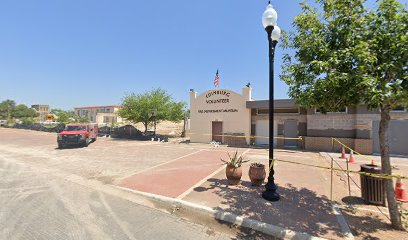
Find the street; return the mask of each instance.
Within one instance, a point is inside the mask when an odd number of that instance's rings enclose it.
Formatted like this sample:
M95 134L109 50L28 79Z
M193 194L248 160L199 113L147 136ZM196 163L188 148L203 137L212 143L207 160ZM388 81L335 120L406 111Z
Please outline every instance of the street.
M53 151L60 153L66 151L86 151L91 152L91 146L86 149L69 149L61 151L55 149L55 134L16 130L0 129L0 239L233 239L229 234L217 232L209 227L195 224L174 215L138 204L125 194L114 190L108 190L109 186L98 180L94 180L91 175L87 175L87 180L79 175L89 171L80 171L75 174L71 173L81 168L74 165L79 162L76 155L64 154L65 168L61 168L61 155L52 157ZM13 135L5 135L11 130L21 137ZM54 166L51 160L55 160Z
M6 159L1 155L0 160L0 187L1 191L0 204L0 239L231 239L227 235L216 233L206 227L190 223L179 218L123 199L58 178L20 164L13 163L13 159Z

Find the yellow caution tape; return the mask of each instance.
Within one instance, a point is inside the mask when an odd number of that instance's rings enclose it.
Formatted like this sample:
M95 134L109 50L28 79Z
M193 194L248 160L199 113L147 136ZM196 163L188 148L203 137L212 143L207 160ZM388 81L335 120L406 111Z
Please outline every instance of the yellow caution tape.
M293 161L286 160L280 159L272 159L272 164L270 168L274 165L275 161L282 162L299 165L317 168L329 170L332 170L340 172L346 172L355 174L364 175L377 178L390 179L397 178L404 179L408 179L408 176L398 175L380 174L363 172L350 170L346 170L338 168L334 168L309 164L301 163ZM226 137L249 138L268 138L270 137L261 136L229 135L225 134L219 135L208 134L196 133L191 133L191 132L186 135L191 134L201 135L214 136ZM346 148L355 153L366 158L368 158L366 156L361 154L353 149L349 147L337 139L332 137L332 141L336 141L337 142ZM302 141L303 139L302 137L296 138L274 137L273 138L277 139L298 140Z
M187 135L200 135L211 136L224 137L228 137L245 138L268 138L269 140L269 137L265 136L256 136L238 135L231 135L225 134L217 135L201 133L195 133L187 132ZM272 137L275 139L281 139L294 140L298 140L302 141L304 139L301 137L295 138L277 137Z
M371 161L371 159L364 155L360 153L349 147L348 146L337 139L336 138L332 138L332 141L336 141L337 142L344 147L351 151L353 151L353 153L355 153L360 156L361 156L370 161Z
M373 177L379 178L390 179L397 178L404 179L408 179L408 176L396 175L383 174L371 173L357 171L340 169L341 168L334 168L322 166L317 166L319 165L301 163L293 161L286 160L280 159L274 159L273 161L283 162L293 164L311 167L323 169L332 170L340 172L346 172Z

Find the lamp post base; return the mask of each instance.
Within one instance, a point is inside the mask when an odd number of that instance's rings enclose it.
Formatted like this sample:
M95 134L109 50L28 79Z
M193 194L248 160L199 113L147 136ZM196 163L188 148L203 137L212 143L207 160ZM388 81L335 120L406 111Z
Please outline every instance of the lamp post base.
M280 200L280 195L275 191L269 190L267 190L263 192L262 195L263 198L268 201L275 202Z
M262 197L266 200L268 201L275 202L280 200L280 196L277 192L277 187L274 181L274 172L273 168L272 168L269 174L268 181L266 185L265 186L265 190L262 194Z

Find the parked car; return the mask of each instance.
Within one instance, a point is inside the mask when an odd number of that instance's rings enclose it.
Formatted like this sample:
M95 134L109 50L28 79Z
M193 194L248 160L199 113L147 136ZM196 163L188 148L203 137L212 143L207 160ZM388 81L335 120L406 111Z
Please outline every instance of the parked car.
M96 141L98 133L98 126L95 124L68 124L63 131L59 133L57 138L58 146L59 148L63 148L66 146L71 145L75 145L88 146L91 142Z
M0 120L0 126L6 126L7 124L7 120Z

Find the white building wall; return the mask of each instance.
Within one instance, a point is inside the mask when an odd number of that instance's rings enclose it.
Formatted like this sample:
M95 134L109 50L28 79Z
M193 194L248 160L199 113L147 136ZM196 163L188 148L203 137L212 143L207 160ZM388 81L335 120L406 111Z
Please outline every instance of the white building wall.
M101 106L99 107L92 107L74 108L74 110L75 114L82 118L87 118L90 122L100 124L104 123L103 118L104 120L104 116L115 116L116 118L116 122L121 124L124 120L120 117L119 118L118 113L119 107L115 106Z
M190 128L189 135L192 142L200 142L207 143L212 141L212 121L219 121L223 122L223 134L236 133L242 133L246 136L250 136L251 124L251 110L246 107L246 101L251 100L251 88L243 88L242 95L226 89L220 89L210 90L198 96L196 92L190 92L190 110L191 114L190 121ZM245 138L248 145L249 143L249 138Z

